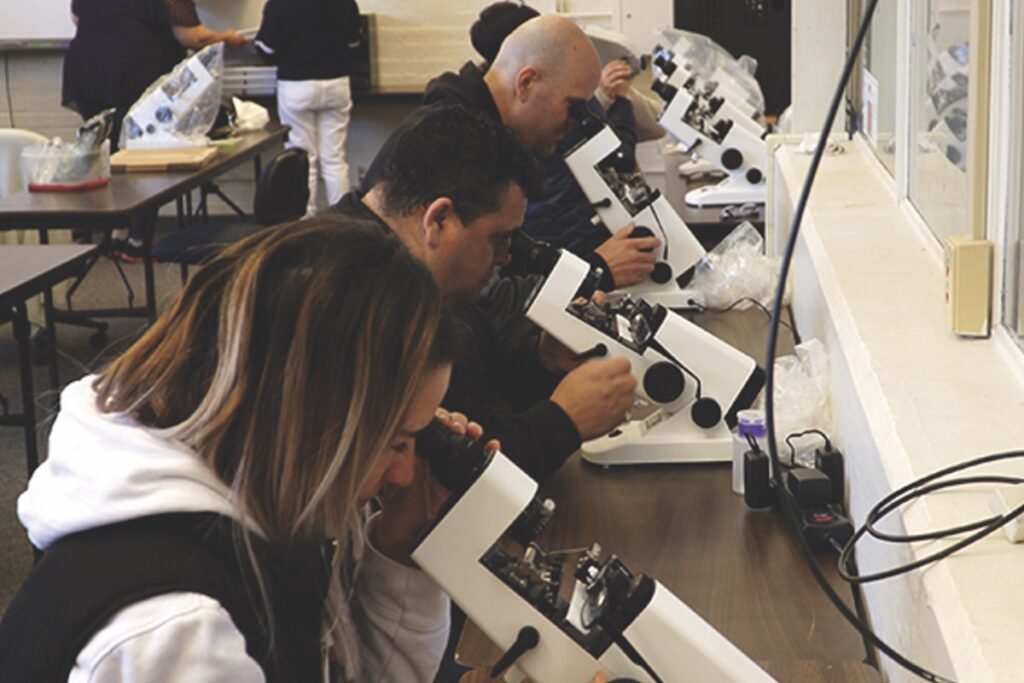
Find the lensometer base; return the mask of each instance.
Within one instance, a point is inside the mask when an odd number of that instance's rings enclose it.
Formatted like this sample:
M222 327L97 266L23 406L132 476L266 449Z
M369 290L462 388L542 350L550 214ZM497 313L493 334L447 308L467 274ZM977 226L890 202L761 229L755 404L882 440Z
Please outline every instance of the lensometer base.
M741 176L732 176L715 185L709 185L692 190L685 195L685 201L688 206L699 207L750 203L763 204L766 200L766 186L764 182L753 185L749 183Z
M702 429L691 422L687 414L682 411L668 418L660 410L642 420L632 420L606 436L586 442L581 449L582 457L589 462L604 466L667 463L729 462L732 457L732 443L731 434L725 424L721 423L709 430Z

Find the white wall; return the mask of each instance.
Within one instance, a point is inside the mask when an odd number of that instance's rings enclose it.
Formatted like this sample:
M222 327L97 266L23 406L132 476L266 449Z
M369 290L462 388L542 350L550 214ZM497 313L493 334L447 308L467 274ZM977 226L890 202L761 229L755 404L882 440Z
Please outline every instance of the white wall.
M845 42L847 18L846 3L835 0L795 0L792 7L791 64L791 93L792 111L790 132L799 133L820 131L833 95L836 83L845 59ZM845 117L841 108L832 132L845 130Z

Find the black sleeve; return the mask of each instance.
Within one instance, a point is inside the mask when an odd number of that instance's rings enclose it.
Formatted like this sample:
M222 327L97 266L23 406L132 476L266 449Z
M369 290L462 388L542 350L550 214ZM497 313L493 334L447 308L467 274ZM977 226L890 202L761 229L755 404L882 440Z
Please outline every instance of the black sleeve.
M339 14L340 24L336 29L336 35L340 36L349 47L355 47L363 40L362 31L362 25L360 19L360 10L355 0L341 0L341 6Z
M463 354L453 369L451 382L443 403L446 409L462 412L483 426L488 437L501 439L503 452L532 477L541 480L560 466L581 444L575 425L563 411L547 397L553 387L550 374L540 368L536 358L536 338L526 339L516 348L503 344L496 329L478 309L461 309L458 315L465 334ZM522 361L522 356L529 356L533 359Z
M254 43L258 54L263 62L270 65L279 65L286 59L288 50L288 33L286 18L288 8L285 0L268 0L263 9L263 18Z
M163 0L163 6L171 26L190 27L197 26L201 23L198 16L194 2L191 0Z

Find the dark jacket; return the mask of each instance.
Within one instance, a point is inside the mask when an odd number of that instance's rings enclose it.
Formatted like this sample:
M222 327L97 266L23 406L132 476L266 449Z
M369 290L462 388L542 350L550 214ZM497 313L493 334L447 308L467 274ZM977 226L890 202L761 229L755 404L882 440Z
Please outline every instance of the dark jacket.
M170 70L186 56L185 50L173 36L172 25L190 26L197 24L193 7L191 15L172 18L162 0L74 0L72 10L78 18L76 33L65 55L63 69L62 104L78 111L86 119L108 107L118 108L120 118L153 81Z
M269 683L320 680L320 629L330 572L330 545L304 544L274 545L254 536L250 542L275 616L273 634L269 633L254 575L244 550L236 544L231 520L209 512L165 514L139 518L79 532L63 538L48 548L12 601L0 623L0 681L66 682L80 651L118 610L150 597L175 592L197 592L218 600L245 638L247 654L259 664Z
M487 438L498 438L506 455L531 476L540 481L553 472L580 446L580 438L575 426L562 409L549 398L560 379L540 366L537 350L539 330L525 318L526 303L541 279L536 276L497 279L477 302L459 307L456 312L463 334L463 351L458 362L454 365L449 389L442 403L446 409L462 412L485 427ZM385 230L391 229L353 193L349 193L328 211L373 222Z
M291 81L338 78L350 74L353 64L353 48L358 45L362 37L359 10L355 0L269 0L264 7L262 24L256 37L256 48L264 62L278 66L278 79Z
M582 130L577 128L560 141L554 154L542 163L545 180L544 197L529 203L522 230L532 237L569 250L581 256L587 256L611 236L606 226L594 224L595 211L563 159L572 149L585 140ZM586 104L592 113L611 127L622 143L622 151L627 165L620 170L635 170L636 126L632 103L624 97L617 97L606 112L594 97Z
M557 247L567 247L588 261L592 267L600 267L605 272L599 288L607 291L614 289L614 283L606 262L592 250L610 236L603 228L593 226L589 221L594 212L563 160L563 143L554 156L542 162L544 181L543 196L529 203L523 228L530 236L549 242ZM431 80L425 89L424 102L429 105L444 104L460 104L480 111L500 122L500 112L483 78L484 74L473 62L467 62L458 73L447 72ZM600 237L588 250L578 251L567 244L557 228L560 213L565 213L566 220L587 223L588 236ZM631 144L624 146L629 158L633 158L636 136L631 104L624 99L626 109L616 109L623 119L622 126L632 128ZM534 211L548 216L546 232L555 235L555 240L537 236L528 230ZM510 274L522 274L514 262L504 273ZM566 223L566 230L579 230L575 223ZM603 113L603 109L595 100L591 104ZM367 173L367 183L371 178L371 173Z

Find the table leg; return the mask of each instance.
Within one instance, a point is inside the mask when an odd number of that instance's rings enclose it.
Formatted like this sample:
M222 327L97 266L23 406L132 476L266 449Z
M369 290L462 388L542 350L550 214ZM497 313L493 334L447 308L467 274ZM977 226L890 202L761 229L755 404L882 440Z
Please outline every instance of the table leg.
M148 209L143 211L134 213L131 220L132 224L132 234L143 234L143 257L145 288L145 311L150 322L154 322L156 318L155 285L154 267L152 249L153 234L155 222L156 212Z
M52 289L47 288L43 293L44 303L44 312L46 341L48 345L48 359L50 388L55 391L59 390L60 386L57 349L56 326L53 314L53 296ZM59 408L59 392L57 402Z
M38 455L36 433L35 402L32 377L32 356L30 328L25 304L21 302L15 308L15 314L13 320L14 335L18 346L20 381L22 393L22 411L28 476L31 476L38 464Z

